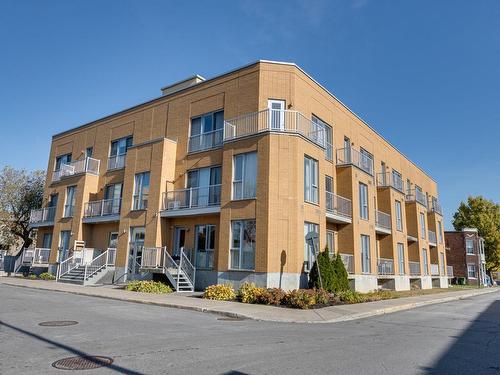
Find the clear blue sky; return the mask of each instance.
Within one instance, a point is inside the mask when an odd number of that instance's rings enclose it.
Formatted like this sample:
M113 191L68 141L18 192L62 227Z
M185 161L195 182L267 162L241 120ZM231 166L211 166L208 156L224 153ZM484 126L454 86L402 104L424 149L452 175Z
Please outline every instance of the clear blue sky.
M500 202L500 21L500 0L431 0L397 1L390 0L284 1L187 1L183 2L151 1L43 1L3 0L0 5L0 167L7 165L28 169L46 169L51 135L158 96L162 86L194 74L210 77L258 59L267 59L295 62L319 81L438 181L448 229L453 211L470 194L480 194Z

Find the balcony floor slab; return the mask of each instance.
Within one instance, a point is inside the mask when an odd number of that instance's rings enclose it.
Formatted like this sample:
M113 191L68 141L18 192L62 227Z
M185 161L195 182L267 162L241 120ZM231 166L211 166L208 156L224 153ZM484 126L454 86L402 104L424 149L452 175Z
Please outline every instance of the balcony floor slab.
M174 217L193 216L200 215L213 214L220 213L220 206L208 206L210 207L192 208L183 208L167 210L162 210L160 214L161 217L167 217L165 218Z

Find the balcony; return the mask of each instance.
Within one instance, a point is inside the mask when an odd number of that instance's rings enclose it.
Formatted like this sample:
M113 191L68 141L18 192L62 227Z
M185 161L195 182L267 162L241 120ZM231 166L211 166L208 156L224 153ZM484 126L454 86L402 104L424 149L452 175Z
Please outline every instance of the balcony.
M59 171L54 171L52 177L52 182L57 182L64 178L70 177L75 175L89 173L89 174L98 175L99 173L100 160L91 158L87 158L78 160L71 162L68 164L61 164Z
M391 216L388 214L377 210L376 213L376 223L375 227L376 233L381 234L391 234L392 232L391 227L392 229L391 222Z
M351 165L355 166L369 174L373 176L373 160L370 156L366 155L355 149L350 147L337 150L337 166L344 166Z
M431 266L431 276L439 276L440 274L439 269L439 265L437 264L433 264L429 265Z
M219 213L220 209L221 184L202 187L196 187L177 190L166 192L163 195L163 209L161 213L161 217L173 217Z
M126 154L121 154L119 155L109 156L108 160L107 171L125 168Z
M453 270L453 266L447 266L447 275L449 278L453 278L454 277Z
M400 192L404 193L403 182L402 178L399 176L392 173L386 172L388 173L381 173L377 174L377 187L385 188L386 187L391 187L399 191Z
M406 202L408 203L417 202L421 204L426 207L427 207L426 196L421 190L413 189L407 193L405 197Z
M326 148L326 135L324 127L320 123L315 123L300 112L287 110L278 110L266 109L261 111L248 114L224 121L224 141L229 141L245 137L268 132L299 134L322 148Z
M432 212L434 212L442 216L442 209L441 205L437 199L433 198L429 203L428 206Z
M420 262L409 261L409 270L410 276L419 276L421 275Z
M190 136L188 143L188 152L190 153L202 151L211 149L219 147L222 145L223 135L223 129L219 129L208 132L196 135Z
M121 203L121 198L114 199L108 199L96 201L86 202L84 208L84 215L82 221L84 223L89 223L110 222L119 221L120 217Z
M354 272L354 256L351 254L340 254L342 260L344 264L346 270L349 274L353 274Z
M378 274L381 275L394 275L394 261L393 259L379 258L377 263L378 267Z
M56 209L55 205L51 207L49 207L33 210L31 210L29 224L30 222L30 227L35 227L52 226L54 223Z
M430 246L435 247L437 246L437 240L436 233L434 231L428 230L428 241Z
M334 223L347 224L352 223L352 207L351 200L327 191L326 194L326 216L328 220Z

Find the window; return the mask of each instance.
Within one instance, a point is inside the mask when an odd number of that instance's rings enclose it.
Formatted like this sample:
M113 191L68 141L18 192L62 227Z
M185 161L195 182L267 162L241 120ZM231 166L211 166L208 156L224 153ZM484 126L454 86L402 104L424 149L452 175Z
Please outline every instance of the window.
M43 237L42 247L46 249L50 249L52 245L52 233L45 233Z
M444 241L443 236L443 231L442 222L440 221L438 221L438 233L439 243L442 244L443 244Z
M424 239L426 238L426 232L425 217L424 213L420 212L419 219L420 217L420 224L421 234L421 238Z
M381 186L387 186L386 171L386 163L383 161L381 161L381 163L380 168L381 166L380 175L380 180Z
M249 153L241 154L234 156L233 163L233 200L244 199L252 199L256 198L257 168L257 152L251 152Z
M395 203L396 221L396 229L399 231L403 231L402 216L402 206L400 201L396 200Z
M191 190L186 190L186 194L184 196L187 202L181 202L187 207L193 206L198 207L203 207L213 205L220 205L221 177L221 169L220 165L215 167L210 167L197 169L188 171L187 175L186 188Z
M351 143L349 138L348 137L344 137L343 160L344 158L343 162L346 163L351 163Z
M373 155L369 152L366 150L362 148L360 148L360 167L365 171L371 174L373 174Z
M466 254L474 255L474 241L471 239L466 239Z
M318 195L318 161L307 156L304 156L304 199L306 202L315 203L317 204L319 202Z
M407 179L406 182L406 193L407 195L411 195L411 183L410 179Z
M330 230L327 230L326 234L327 234L326 242L328 249L330 257L331 258L333 258L335 255L334 240L334 231Z
M314 263L316 252L320 250L313 247L315 246L319 246L319 244L315 244L314 246L311 242L306 240L307 235L311 232L317 233L319 238L319 225L314 223L304 222L304 260L305 262L304 267L305 271L309 271Z
M56 193L49 195L48 209L49 208L47 211L47 221L54 221L56 211L56 207L58 202L58 194Z
M240 220L238 221L232 221L231 226L231 247L230 252L231 264L231 269L254 270L255 266L255 253L256 231L256 220Z
M371 271L371 264L370 243L370 237L366 235L361 235L361 257L362 269L362 273L370 273Z
M194 152L208 149L220 146L222 143L224 119L224 110L208 113L195 117L191 118L191 126L189 142L189 152Z
M475 278L477 277L476 272L476 265L474 264L468 264L467 267L468 278Z
M329 211L333 211L334 209L333 185L333 178L330 176L325 176L325 184L326 204L326 210Z
M65 230L60 232L59 244L58 255L58 261L61 262L67 259L68 254L70 245L71 230Z
M105 201L103 204L103 214L120 214L121 200L123 183L117 183L115 184L110 184L105 187L105 193L104 197Z
M402 192L403 190L403 182L401 173L393 169L392 172L392 186L396 189Z
M62 216L66 218L68 217L72 217L74 213L74 209L76 201L76 195L75 197L76 191L76 186L68 186L66 190L66 201L64 209L64 216Z
M86 150L86 156L87 158L91 158L93 155L93 147L87 147Z
M116 249L118 245L118 232L110 232L109 236L108 247L108 248L112 248Z
M111 142L110 152L108 162L108 170L113 169L117 169L125 167L125 157L128 149L132 146L133 140L132 136L122 138L118 139Z
M61 167L62 164L69 164L71 161L72 154L66 154L64 155L63 155L56 157L56 159L54 171L59 171Z
M197 225L195 228L195 266L198 268L208 269L212 269L214 261L215 237L215 225Z
M368 198L368 188L367 184L359 183L359 200L360 218L368 220L369 219Z
M271 130L284 130L285 126L285 100L277 100L269 99L268 102L269 118L269 122Z
M423 265L424 275L427 276L428 274L428 256L427 251L426 249L422 249L422 257Z
M444 253L440 253L440 275L445 275L445 258Z
M143 210L147 209L148 202L148 198L150 182L150 172L142 172L144 173L139 173L135 175L134 189L133 202L133 210Z
M331 126L314 115L312 115L312 122L315 126L315 131L316 135L312 135L313 138L318 140L322 143L323 140L321 139L323 130L324 128L325 136L325 158L330 161L334 160L333 159L333 131Z
M399 275L404 275L405 273L405 268L404 249L404 244L400 243L397 244L398 256L398 261Z

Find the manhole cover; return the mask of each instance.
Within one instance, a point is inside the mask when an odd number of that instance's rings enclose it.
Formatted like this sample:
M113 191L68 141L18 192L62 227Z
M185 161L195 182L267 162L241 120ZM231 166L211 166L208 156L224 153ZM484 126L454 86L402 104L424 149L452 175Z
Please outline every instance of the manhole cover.
M51 365L55 368L65 370L85 370L94 369L110 365L114 362L112 358L101 356L78 356L76 357L70 357L62 359L56 361Z
M69 326L78 324L78 322L76 321L45 321L47 322L42 322L38 324L41 326L54 327Z

